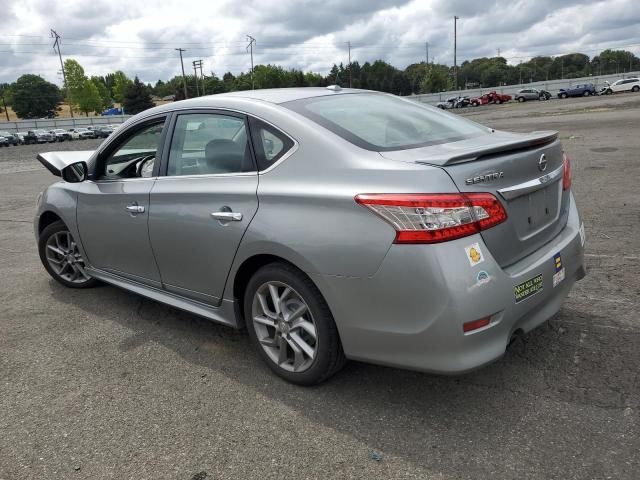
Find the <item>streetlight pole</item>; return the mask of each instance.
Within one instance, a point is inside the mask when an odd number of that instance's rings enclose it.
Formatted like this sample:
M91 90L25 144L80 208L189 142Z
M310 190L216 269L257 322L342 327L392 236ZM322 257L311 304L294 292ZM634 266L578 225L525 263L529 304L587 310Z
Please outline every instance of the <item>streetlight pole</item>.
M454 16L454 89L456 90L458 89L457 76L457 25L457 21L459 18L458 16Z

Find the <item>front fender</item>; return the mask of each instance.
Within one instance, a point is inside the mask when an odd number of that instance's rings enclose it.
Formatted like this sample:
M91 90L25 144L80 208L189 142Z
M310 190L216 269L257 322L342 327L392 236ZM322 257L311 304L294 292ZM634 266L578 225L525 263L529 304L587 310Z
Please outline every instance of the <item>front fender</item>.
M57 182L50 186L43 192L39 202L34 220L34 231L37 241L39 237L40 227L40 222L43 215L48 212L53 213L63 221L76 240L84 258L86 258L78 230L76 212L78 193L72 186L77 185L64 182Z

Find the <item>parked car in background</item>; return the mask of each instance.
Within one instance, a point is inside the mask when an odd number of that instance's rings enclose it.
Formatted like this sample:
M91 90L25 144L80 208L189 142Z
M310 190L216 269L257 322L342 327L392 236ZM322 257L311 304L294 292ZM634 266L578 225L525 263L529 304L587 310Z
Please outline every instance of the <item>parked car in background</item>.
M18 138L20 142L20 144L24 144L25 142L24 137L25 137L27 133L25 132L16 132L16 134L15 134Z
M8 147L9 145L9 143L6 137L2 136L0 136L0 147Z
M25 139L24 143L27 144L48 143L52 143L56 141L55 136L43 130L29 130L24 138Z
M328 379L349 359L446 374L464 373L502 357L508 344L557 314L576 281L584 276L584 229L571 188L571 166L556 132L513 133L495 130L410 100L382 93L331 87L262 90L207 96L151 109L134 117L95 151L41 152L37 158L52 173L63 178L38 196L34 230L43 267L58 282L70 288L87 288L103 281L233 327L247 329L252 346L276 374L294 383L309 385ZM56 291L57 298L83 295Z
M463 108L471 105L471 101L470 97L466 96L458 96L456 97L451 97L447 99L447 100L443 102L439 102L436 106L441 109Z
M121 125L122 124L110 124L107 126L111 127L114 130L118 129Z
M106 138L114 132L113 128L109 126L99 126L101 127L96 127L94 131L97 138Z
M548 100L552 97L551 93L545 90L532 88L528 88L526 89L522 89L517 92L514 97L515 100L522 103L522 102L530 100Z
M72 140L72 138L71 134L67 131L61 128L57 129L53 129L48 133L55 135L56 139L58 142L62 142L66 140Z
M18 136L9 132L5 131L0 131L0 136L5 138L7 140L7 144L10 145L19 145L21 142Z
M575 97L584 96L597 95L597 91L595 85L591 84L581 84L565 89L560 89L557 95L559 99L565 99L569 97Z
M76 127L78 128L73 128L68 131L71 135L73 139L84 139L95 138L95 137L94 133L86 128L82 127Z
M508 102L512 100L512 97L509 95L498 93L495 91L491 91L479 97L471 98L471 105L476 106L483 105L491 103L496 104L500 104Z
M609 82L605 82L605 85L600 93L609 94L623 92L627 91L640 92L640 78L631 77L633 78L621 79L611 84Z

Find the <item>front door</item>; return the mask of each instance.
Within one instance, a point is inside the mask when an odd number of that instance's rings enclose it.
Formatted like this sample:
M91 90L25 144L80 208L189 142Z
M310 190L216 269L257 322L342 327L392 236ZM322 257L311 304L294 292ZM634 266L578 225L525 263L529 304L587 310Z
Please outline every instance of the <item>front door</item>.
M78 226L83 247L92 267L120 275L139 282L160 286L160 277L150 245L148 227L150 193L156 177L155 157L160 154L164 117L142 125L117 143L98 159L94 179L80 184L77 211Z
M166 174L159 177L152 189L150 199L149 231L152 245L165 289L215 306L221 299L227 276L242 237L258 207L257 193L258 177L248 139L248 128L244 116L227 113L186 113L177 115L171 144L164 169Z

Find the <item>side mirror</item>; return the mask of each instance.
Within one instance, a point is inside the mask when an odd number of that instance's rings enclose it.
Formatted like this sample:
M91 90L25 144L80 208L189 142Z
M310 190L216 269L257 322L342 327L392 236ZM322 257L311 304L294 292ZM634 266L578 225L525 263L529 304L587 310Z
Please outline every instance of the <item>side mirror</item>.
M67 182L72 183L77 183L82 182L86 180L88 175L88 167L86 162L80 161L69 165L62 170L61 175L63 179Z

